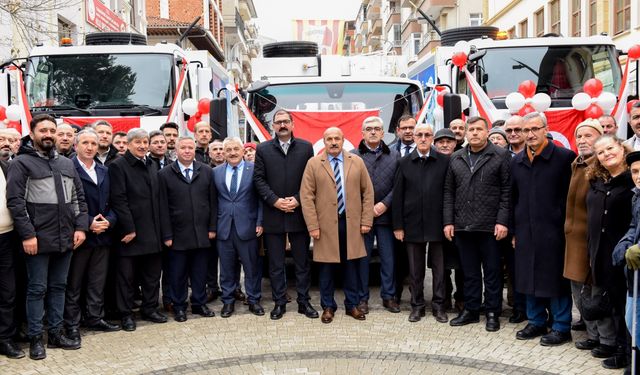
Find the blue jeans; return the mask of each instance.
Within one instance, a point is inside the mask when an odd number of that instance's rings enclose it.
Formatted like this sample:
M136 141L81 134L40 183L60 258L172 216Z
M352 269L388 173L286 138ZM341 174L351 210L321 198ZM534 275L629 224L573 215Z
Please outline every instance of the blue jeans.
M561 332L569 332L571 327L571 318L572 300L570 296L546 298L536 297L532 295L526 295L528 322L537 327L545 326L548 316L546 309L547 301L553 320L552 329Z
M625 318L628 331L633 335L632 329L633 307L633 297L627 296L626 305L626 311ZM640 306L638 306L636 313L637 324L635 333L636 341L636 345L640 345L640 342L637 340L640 339Z
M45 295L48 326L49 331L57 330L62 328L67 278L73 252L68 251L64 253L25 255L25 260L27 272L26 312L29 338L42 335L43 331L43 318L45 310Z
M391 226L385 225L374 225L369 233L365 234L364 238L367 256L360 260L360 284L359 297L360 301L368 301L370 296L369 293L369 279L370 261L374 245L374 237L377 241L377 245L380 261L381 285L380 293L383 300L389 300L395 297L395 271L394 236Z

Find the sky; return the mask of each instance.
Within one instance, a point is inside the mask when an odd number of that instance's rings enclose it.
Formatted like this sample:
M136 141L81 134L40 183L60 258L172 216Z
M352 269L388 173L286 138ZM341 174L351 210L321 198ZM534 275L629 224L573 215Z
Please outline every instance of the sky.
M357 15L361 0L253 0L257 15L256 24L259 28L261 35L276 39L278 41L285 41L293 39L292 19L321 19L354 20Z

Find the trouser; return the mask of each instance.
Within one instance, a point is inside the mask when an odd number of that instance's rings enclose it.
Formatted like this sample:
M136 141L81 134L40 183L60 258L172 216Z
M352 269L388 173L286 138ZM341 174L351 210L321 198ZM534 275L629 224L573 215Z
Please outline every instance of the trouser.
M444 305L446 289L444 278L444 262L442 242L430 242L416 243L406 242L406 248L408 256L410 283L411 299L411 307L423 309L425 307L424 288L424 281L426 269L426 251L427 243L432 265L432 274L433 278L432 283L433 296L431 305L433 310L440 310L444 309Z
M307 232L293 232L289 233L268 233L264 234L264 241L267 251L269 266L269 274L271 282L272 292L272 297L276 305L285 305L287 301L286 295L287 283L285 271L285 251L287 236L291 246L291 254L293 258L295 266L297 301L300 304L306 304L310 299L309 293L310 283L310 274L311 262L309 258L309 250L310 238Z
M163 304L167 304L172 302L171 290L171 278L170 274L171 270L170 261L170 254L169 256L170 249L163 245L162 248L162 273L161 280L162 298Z
M595 321L582 318L585 324L587 332L587 338L600 341L600 343L613 346L615 343L615 329L613 320L610 316L609 317ZM582 313L582 306L580 297L583 286L586 288L591 295L595 295L601 292L601 288L583 284L575 281L571 281L571 286L573 301L581 315Z
M359 259L348 260L347 253L347 238L346 219L343 214L338 221L340 263L318 263L319 273L319 283L321 298L321 306L323 309L330 308L337 311L337 304L334 297L335 290L334 279L336 274L339 269L342 275L343 289L345 296L344 304L347 311L351 310L357 306L359 302L358 294L359 272Z
M548 318L547 307L549 308L553 320L552 329L559 332L569 332L571 324L571 312L572 302L570 296L564 296L547 298L537 297L533 295L526 295L527 309L527 315L529 324L539 327L545 326Z
M199 248L201 249L178 250L168 250L169 266L169 278L170 294L174 311L185 311L187 307L188 289L188 279L191 283L191 308L204 306L207 302L206 289L207 263L209 248Z
M502 263L497 241L491 232L472 232L456 231L455 236L457 246L459 250L465 279L464 285L465 309L472 312L478 312L482 303L483 277L484 275L485 303L485 311L500 314L502 309Z
M72 255L71 250L63 253L57 253L30 255L25 255L25 260L27 272L27 284L26 311L29 337L41 336L43 332L43 319L45 311L45 296L48 327L49 331L53 331L62 329L67 278Z
M64 313L65 326L68 328L78 328L81 320L82 310L80 300L83 295L85 299L84 308L84 320L87 325L91 325L104 318L104 293L109 261L109 256L110 248L105 246L89 247L82 246L73 252L67 283Z
M235 290L239 287L239 273L238 263L239 258L244 269L245 279L245 289L248 303L253 304L258 303L261 298L261 281L258 276L258 245L257 238L246 240L240 239L236 231L234 222L232 223L229 238L225 240L217 239L218 254L220 259L220 284L222 291L222 302L225 304L233 304L235 300L234 295Z
M207 269L207 273L206 286L210 291L214 291L219 290L219 286L218 277L219 272L218 263L219 259L218 254L217 245L215 240L211 241L210 251L208 252Z
M149 254L133 256L124 256L120 255L118 259L116 299L118 310L123 317L132 315L134 296L134 292L138 285L137 280L141 286L142 296L141 312L148 315L157 309L158 303L162 262L162 253Z
M403 292L404 286L404 282L409 274L408 255L406 249L405 243L394 239L395 259L395 288L396 292L395 295L397 301L400 301Z
M512 236L506 236L508 237L498 242L505 259L508 281L508 289L513 293L513 310L524 312L526 311L526 296L522 293L516 291L514 287L515 277L515 252L512 243Z
M374 225L368 233L364 235L365 247L368 255L360 260L360 277L359 300L368 302L369 298L369 279L370 261L374 245L374 238L377 242L377 245L380 262L381 285L380 292L382 300L389 300L395 297L396 292L395 285L395 260L394 237L392 228L388 225Z
M13 231L0 234L0 340L12 338L16 331L15 319L16 295L16 284L14 260L14 253L17 242L17 237Z

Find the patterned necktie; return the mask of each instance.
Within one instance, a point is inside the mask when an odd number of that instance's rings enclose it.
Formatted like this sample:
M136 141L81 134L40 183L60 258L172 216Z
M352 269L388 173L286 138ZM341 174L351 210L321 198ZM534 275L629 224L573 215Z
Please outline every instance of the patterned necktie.
M230 193L233 195L235 195L237 191L238 175L237 166L233 167L233 172L230 185Z
M190 174L191 170L190 168L186 168L185 171L185 176L188 182L189 181L190 183L191 179L191 175Z
M342 215L345 209L344 196L342 180L340 172L339 161L337 158L334 158L333 163L334 176L335 178L337 195L338 215Z
M285 155L287 154L288 150L289 144L285 142L286 143L282 143L282 149Z
M405 151L403 156L407 156L410 153L411 147L410 145L406 145L405 147Z

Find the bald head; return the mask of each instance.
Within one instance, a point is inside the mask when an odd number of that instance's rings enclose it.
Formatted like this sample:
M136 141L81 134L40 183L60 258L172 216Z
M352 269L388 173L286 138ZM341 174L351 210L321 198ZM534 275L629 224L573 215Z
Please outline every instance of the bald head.
M68 123L62 123L57 126L56 131L56 148L59 153L64 154L68 154L72 150L75 140L75 130Z
M344 140L344 135L341 129L335 127L331 127L326 129L323 135L323 139L325 147L326 152L330 155L336 157L342 152Z

